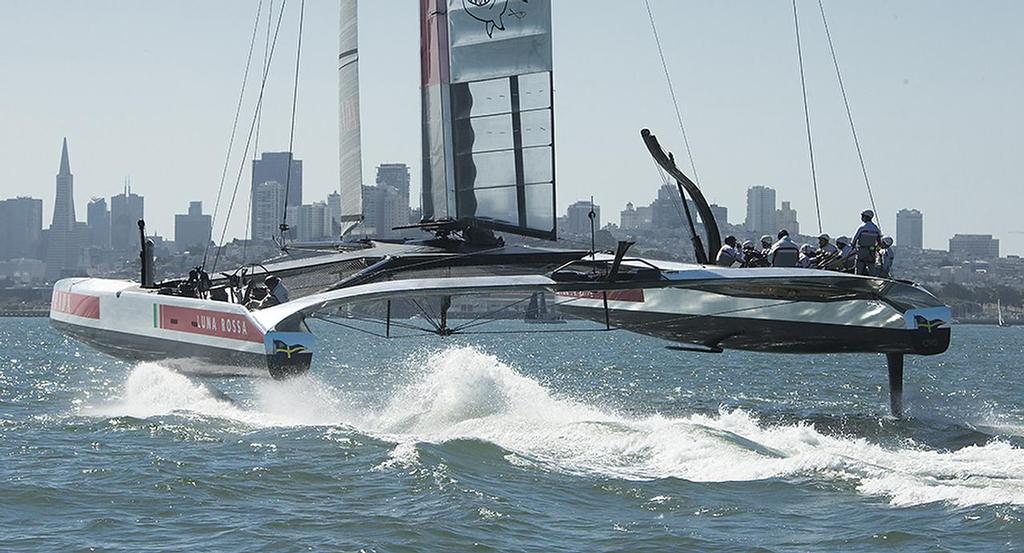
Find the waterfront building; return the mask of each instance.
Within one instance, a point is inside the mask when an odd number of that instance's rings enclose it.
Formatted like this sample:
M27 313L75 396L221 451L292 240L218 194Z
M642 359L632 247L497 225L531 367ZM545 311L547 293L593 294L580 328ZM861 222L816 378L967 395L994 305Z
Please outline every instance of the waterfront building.
M90 246L103 249L109 249L111 244L111 215L105 198L93 198L89 203L87 207L87 226Z
M958 260L968 261L997 259L999 256L999 240L995 238L990 234L957 234L949 240L949 249L951 257Z
M0 260L13 259L42 259L41 250L42 228L42 200L28 197L17 197L0 201Z
M191 201L189 205L187 214L175 214L174 237L175 246L178 251L202 251L210 244L212 237L212 215L202 213L202 201Z
M63 141L59 171L56 177L56 190L52 222L47 234L46 261L46 275L49 281L76 274L81 271L81 241L77 233L73 189L73 175L70 169L67 141L66 137Z
M747 189L747 204L746 219L744 225L747 231L762 234L773 234L779 230L776 220L776 190L760 185Z
M138 220L144 219L144 197L131 191L131 184L128 182L123 193L112 197L110 208L110 242L113 249L119 252L128 252L138 250L140 246L139 237Z
M914 249L919 250L923 248L923 216L921 212L915 209L901 209L896 216L896 232L895 243L901 248Z
M595 231L601 228L600 215L600 207L588 200L580 200L568 206L564 226L563 224L562 229L565 234L570 234L589 235L591 232L591 227L590 212L593 210L595 216L593 227Z

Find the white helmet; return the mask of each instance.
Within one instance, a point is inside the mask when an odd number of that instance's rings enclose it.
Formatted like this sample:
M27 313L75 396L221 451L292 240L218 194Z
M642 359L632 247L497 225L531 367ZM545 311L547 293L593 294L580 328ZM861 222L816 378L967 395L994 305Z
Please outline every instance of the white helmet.
M749 249L753 249L754 245L753 241L749 240L745 240L742 245L742 249L746 250Z
M769 244L767 245L773 244L774 241L770 235L764 235L760 238L760 242L763 244Z
M887 248L891 247L893 245L894 241L892 237L890 236L884 236L882 239L882 244Z
M800 249L801 253L805 255L810 256L814 254L815 250L811 244L803 244Z

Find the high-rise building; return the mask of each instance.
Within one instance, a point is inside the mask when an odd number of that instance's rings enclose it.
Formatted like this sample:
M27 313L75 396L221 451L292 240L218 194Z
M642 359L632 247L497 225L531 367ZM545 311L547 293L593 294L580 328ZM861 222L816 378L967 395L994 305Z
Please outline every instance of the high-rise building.
M369 234L376 234L378 220L379 218L379 209L377 191L377 187L370 185L362 185L362 197L363 221L361 225L363 232Z
M252 239L257 240L271 240L276 238L280 233L279 229L285 209L285 185L275 180L254 184L252 195Z
M318 241L330 239L328 205L324 202L314 202L314 203L288 207L290 226L294 239L302 241Z
M640 230L642 221L637 211L632 202L628 202L625 209L620 212L620 228L623 230Z
M776 190L759 185L747 189L747 207L746 218L744 226L749 232L775 234L779 229L775 220L776 214Z
M402 195L401 191L392 186L381 184L376 186L376 204L375 235L383 237L396 235L395 227L403 226L408 224L409 217L408 200L407 196Z
M399 196L398 203L395 209L401 211L401 214L394 214L403 221L399 225L404 225L408 224L409 217L408 212L411 206L410 199L410 172L408 166L403 163L386 163L380 164L377 168L376 181L377 186L391 186L396 190Z
M202 201L190 201L187 214L175 214L174 240L177 251L202 251L210 244L212 236L212 215L202 213Z
M999 256L999 240L994 238L989 234L984 235L980 234L957 234L949 240L949 250L952 257L959 260L969 261L997 259Z
M663 184L659 189L657 199L650 204L650 219L652 228L677 228L682 224L685 216L682 202L677 186L669 184ZM685 200L696 223L699 219L695 204L690 200Z
M919 249L923 249L923 216L921 212L915 209L901 209L896 216L896 243L900 248Z
M581 200L572 204L568 207L565 222L562 229L565 234L589 235L592 229L590 215L592 210L594 214L593 227L595 231L601 228L600 217L600 207L588 200Z
M87 223L90 246L105 249L110 248L111 226L111 217L110 212L107 206L107 201L103 198L93 198L89 203L87 207Z
M716 204L712 204L709 206L719 228L723 225L728 224L728 209L724 206L720 206Z
M53 280L78 273L81 268L81 241L77 233L73 191L73 176L70 167L66 137L63 142L59 171L56 177L56 192L52 222L47 234L47 250L46 259L48 279Z
M340 236L341 228L341 218L342 214L341 203L341 195L335 192L328 195L327 200L328 222L328 235L336 238Z
M18 197L0 201L0 260L13 259L41 259L42 213L42 200L28 197Z
M292 206L298 206L302 204L302 191L303 187L302 178L302 160L294 159L292 152L263 152L259 160L253 160L252 175L252 187L254 188L258 185L266 182L275 181L281 184L287 191L287 205Z
M797 217L797 211L791 208L791 202L782 200L780 209L776 211L775 218L775 226L780 230L786 229L793 237L800 233L800 226Z
M113 249L119 252L128 252L138 250L139 246L139 233L137 221L144 218L144 198L140 195L132 193L130 182L126 185L124 193L112 196L110 209L111 227L110 242Z

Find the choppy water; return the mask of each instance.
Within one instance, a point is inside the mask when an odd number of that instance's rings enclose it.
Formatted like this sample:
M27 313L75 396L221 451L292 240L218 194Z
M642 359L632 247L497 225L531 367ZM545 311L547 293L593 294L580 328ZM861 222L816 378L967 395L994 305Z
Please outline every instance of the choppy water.
M775 356L731 352L719 355L673 352L658 340L621 333L536 334L386 341L334 327L315 327L329 353L320 355L310 376L291 381L189 378L154 364L125 365L59 336L41 319L0 320L0 550L395 550L983 551L1024 549L1024 328L957 327L950 353L907 361L908 420L888 419L884 360L878 356Z

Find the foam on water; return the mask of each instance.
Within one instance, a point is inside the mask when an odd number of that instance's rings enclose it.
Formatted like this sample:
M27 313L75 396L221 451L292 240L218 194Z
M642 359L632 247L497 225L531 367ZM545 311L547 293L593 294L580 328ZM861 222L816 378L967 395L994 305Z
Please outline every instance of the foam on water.
M397 444L388 465L417 463L416 442L442 443L456 438L488 441L549 470L636 480L675 478L701 482L744 481L798 477L853 484L861 493L888 498L892 505L903 506L942 502L962 506L982 504L1024 504L1024 451L1000 440L952 451L938 451L911 443L889 448L862 438L825 435L809 424L767 425L745 410L724 410L714 415L696 414L683 418L627 416L558 395L490 355L471 348L450 348L429 356L420 377L384 398L383 408L358 407L345 391L307 377L285 382L257 381L253 405L247 408L219 398L207 388L169 370L145 363L132 370L120 399L96 412L144 417L179 412L234 419L253 425L346 425Z

